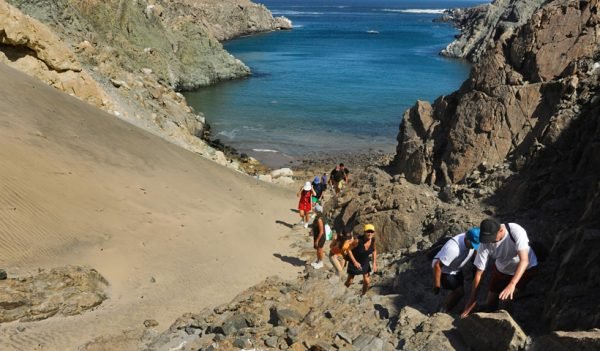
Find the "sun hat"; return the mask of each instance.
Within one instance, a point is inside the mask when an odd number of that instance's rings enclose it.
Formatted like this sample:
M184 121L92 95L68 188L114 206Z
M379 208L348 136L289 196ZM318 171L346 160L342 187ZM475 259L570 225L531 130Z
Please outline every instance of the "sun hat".
M318 184L320 183L320 178L319 176L315 176L313 182L313 183Z
M303 187L303 190L307 191L311 190L312 186L310 182L306 182Z
M492 243L496 241L497 234L500 229L500 223L496 220L492 218L488 218L483 220L480 225L480 243Z
M474 228L470 228L466 233L466 238L470 241L472 246L474 250L477 250L480 244L480 228L476 227L472 227Z
M322 213L323 212L323 208L322 206L317 204L317 205L314 206L314 210L319 213Z
M375 231L375 228L373 224L367 224L364 226L364 230L365 232L370 231Z

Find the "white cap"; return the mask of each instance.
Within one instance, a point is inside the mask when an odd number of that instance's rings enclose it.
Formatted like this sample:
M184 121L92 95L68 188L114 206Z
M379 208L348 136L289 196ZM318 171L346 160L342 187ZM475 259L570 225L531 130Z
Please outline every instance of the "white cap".
M310 182L306 182L303 187L303 190L308 191L310 191L312 188L312 186Z

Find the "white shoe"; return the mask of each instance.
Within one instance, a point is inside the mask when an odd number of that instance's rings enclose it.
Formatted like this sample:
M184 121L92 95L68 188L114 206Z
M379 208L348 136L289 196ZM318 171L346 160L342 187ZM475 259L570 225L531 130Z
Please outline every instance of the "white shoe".
M316 269L319 269L323 267L323 265L324 267L323 262L318 262L316 263L315 263L313 267Z
M304 224L304 228L308 228L308 225L310 224L306 223Z

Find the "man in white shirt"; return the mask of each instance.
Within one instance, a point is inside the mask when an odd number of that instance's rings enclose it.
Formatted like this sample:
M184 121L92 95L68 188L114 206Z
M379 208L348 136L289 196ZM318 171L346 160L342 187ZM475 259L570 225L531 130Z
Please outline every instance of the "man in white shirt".
M432 261L433 275L433 291L436 295L440 292L440 288L451 291L440 308L440 312L450 312L464 295L464 277L462 272L462 268L470 259L479 246L479 227L469 229L466 233L462 233L453 237L447 241Z
M481 278L489 259L494 259L493 272L486 303L491 310L496 309L499 300L511 300L516 290L524 288L537 272L537 257L529 245L529 240L525 229L516 223L501 224L497 221L490 218L482 221L480 225L480 247L474 261L474 265L477 269L473 280L471 296L460 317L466 317L476 305L477 295Z

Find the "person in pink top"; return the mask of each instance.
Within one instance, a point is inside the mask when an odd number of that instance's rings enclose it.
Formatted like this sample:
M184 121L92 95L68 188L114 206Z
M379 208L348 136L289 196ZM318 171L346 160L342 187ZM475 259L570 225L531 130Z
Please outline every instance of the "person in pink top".
M299 224L303 224L305 228L308 228L309 215L312 209L311 197L316 195L315 191L314 191L310 182L306 182L297 194L300 199L299 200L298 208L301 219Z

